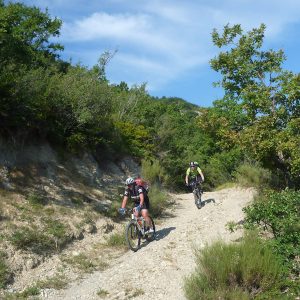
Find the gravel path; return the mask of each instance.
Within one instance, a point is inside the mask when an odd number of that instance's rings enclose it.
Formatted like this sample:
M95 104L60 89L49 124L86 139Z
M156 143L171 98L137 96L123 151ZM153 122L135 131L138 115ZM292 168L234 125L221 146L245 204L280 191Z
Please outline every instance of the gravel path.
M79 281L71 283L67 289L59 291L49 290L43 292L43 299L78 299L82 300L89 299L137 299L141 300L148 299L180 300L185 298L183 288L183 279L194 270L195 264L193 252L195 248L201 248L215 240L220 239L228 242L233 241L242 235L241 229L231 234L225 227L226 223L233 221L238 222L244 219L242 209L253 199L254 191L250 189L239 189L233 188L204 194L205 206L198 210L194 204L192 194L173 195L176 204L168 217L157 224L157 240L146 245L136 252L129 251L111 263L109 268L104 271L98 271L87 275Z

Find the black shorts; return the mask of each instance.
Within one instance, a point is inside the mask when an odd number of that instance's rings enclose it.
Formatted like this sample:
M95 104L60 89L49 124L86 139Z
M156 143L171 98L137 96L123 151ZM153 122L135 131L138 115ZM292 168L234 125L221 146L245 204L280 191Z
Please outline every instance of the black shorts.
M150 204L149 199L146 198L144 201L144 203L142 207L140 208L143 209L149 209L150 208ZM135 203L134 207L135 205L135 207L139 206L139 203Z

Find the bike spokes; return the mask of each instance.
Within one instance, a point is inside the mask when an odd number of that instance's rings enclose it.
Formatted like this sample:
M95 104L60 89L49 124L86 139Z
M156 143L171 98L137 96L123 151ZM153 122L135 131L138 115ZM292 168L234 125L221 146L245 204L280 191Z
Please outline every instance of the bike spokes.
M132 222L133 223L129 223L126 228L126 239L127 243L131 250L136 251L139 249L140 245L141 236L137 226L136 224Z

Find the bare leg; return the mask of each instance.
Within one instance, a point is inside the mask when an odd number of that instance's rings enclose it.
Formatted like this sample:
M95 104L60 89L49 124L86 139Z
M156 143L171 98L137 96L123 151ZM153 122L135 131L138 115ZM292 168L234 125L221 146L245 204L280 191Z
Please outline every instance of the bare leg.
M150 221L148 210L146 209L142 209L141 212L142 215L145 220L146 224L146 226L151 227L152 223L151 225L151 219Z

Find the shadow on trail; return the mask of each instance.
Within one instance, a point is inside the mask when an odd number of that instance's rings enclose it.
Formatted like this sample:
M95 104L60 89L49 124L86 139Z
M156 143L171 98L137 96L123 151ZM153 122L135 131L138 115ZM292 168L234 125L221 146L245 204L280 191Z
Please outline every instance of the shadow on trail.
M167 227L169 228L164 228L157 231L156 232L156 236L155 240L158 241L166 237L171 231L176 229L176 227Z
M212 199L201 200L202 206L203 207L208 204L212 202L213 203L215 203L215 199L214 199L210 198Z
M176 227L171 227L167 228L161 229L157 231L156 230L155 239L153 240L158 241L166 237L171 231L176 229ZM142 248L146 246L153 241L151 240L152 241L148 241L144 239L143 239L141 244L140 247L141 248Z

